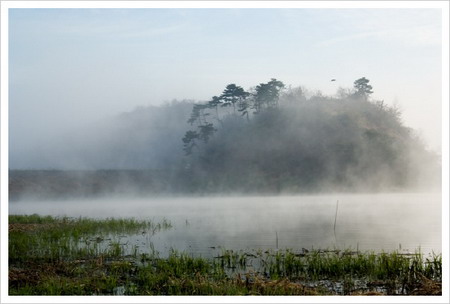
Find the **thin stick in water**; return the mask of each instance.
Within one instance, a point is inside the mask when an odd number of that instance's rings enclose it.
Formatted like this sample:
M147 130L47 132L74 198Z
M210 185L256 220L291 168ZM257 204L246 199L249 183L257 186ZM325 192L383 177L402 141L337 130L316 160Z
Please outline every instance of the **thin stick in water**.
M278 239L277 230L276 233L276 249L278 249Z
M334 226L334 230L335 240L336 238L336 223L337 219L338 207L339 200L337 200L336 207L335 217Z

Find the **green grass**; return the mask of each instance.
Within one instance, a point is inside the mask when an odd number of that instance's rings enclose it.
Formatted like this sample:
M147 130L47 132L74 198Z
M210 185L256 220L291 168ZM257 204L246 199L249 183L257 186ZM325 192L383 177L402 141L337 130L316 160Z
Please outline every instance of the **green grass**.
M161 258L150 242L150 251L143 252L135 245L127 254L120 242L115 239L116 235L139 233L145 231L152 233L171 228L171 224L165 220L159 223L129 219L108 219L102 220L31 215L31 216L9 216L9 294L14 295L112 295L116 294L135 295L317 295L352 294L441 294L442 268L442 255L433 255L426 257L419 251L411 255L405 255L398 252L365 252L313 250L307 253L292 250L246 251L223 250L216 258L203 258L172 250L167 257Z

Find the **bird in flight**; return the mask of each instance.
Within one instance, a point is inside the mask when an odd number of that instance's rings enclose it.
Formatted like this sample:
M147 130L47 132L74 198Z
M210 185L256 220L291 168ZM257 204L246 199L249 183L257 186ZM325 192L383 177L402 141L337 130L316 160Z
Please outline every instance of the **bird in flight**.
M331 79L332 82L337 80L335 79Z

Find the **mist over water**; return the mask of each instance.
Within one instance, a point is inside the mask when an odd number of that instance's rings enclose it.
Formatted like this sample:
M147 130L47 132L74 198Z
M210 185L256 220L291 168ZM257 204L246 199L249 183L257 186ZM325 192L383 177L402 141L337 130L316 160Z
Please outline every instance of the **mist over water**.
M269 249L284 249L352 249L382 251L400 250L413 252L419 249L424 253L441 252L441 198L439 193L407 193L381 194L338 194L291 196L269 196L261 197L249 196L219 197L137 198L131 199L121 198L54 201L18 201L10 204L10 214L29 214L36 213L44 215L105 218L110 217L132 217L140 219L168 220L173 224L173 228L149 237L138 235L129 240L130 249L133 244L140 245L142 249L148 248L150 241L161 254L166 254L171 248L204 256L217 255L221 248L238 250ZM336 238L334 234L334 227L336 205L339 199L336 221Z
M124 240L124 244L134 244L166 254L173 249L203 256L215 256L220 248L241 250L292 249L348 249L384 251L414 251L419 249L426 253L441 252L440 156L428 149L412 129L404 125L399 109L369 98L372 88L364 77L355 82L355 90L341 91L334 96L307 93L303 88L284 89L285 85L276 79L260 84L248 92L234 84L228 85L220 96L204 102L174 101L160 107L140 107L94 126L85 126L70 136L59 138L35 151L11 152L11 169L40 169L36 170L10 170L10 214L33 214L78 217L130 217L159 220L168 219L175 227L152 236L135 235Z

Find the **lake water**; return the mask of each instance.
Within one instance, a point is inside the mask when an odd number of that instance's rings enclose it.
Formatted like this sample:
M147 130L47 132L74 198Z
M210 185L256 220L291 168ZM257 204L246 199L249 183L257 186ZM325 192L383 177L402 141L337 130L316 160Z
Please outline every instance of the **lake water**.
M165 218L172 223L173 228L153 235L139 234L131 237L131 243L145 248L151 242L156 250L163 253L168 252L171 248L201 256L213 256L218 254L222 248L238 250L289 248L294 250L309 249L344 249L349 248L362 250L389 251L398 249L413 251L420 248L423 253L441 253L441 193L396 193L392 194L343 194L291 196L242 197L132 198L121 198L49 201L28 201L10 202L9 207L9 214L34 214L77 217L81 216L98 218L115 217L130 217L159 221ZM334 228L337 204L336 231Z

